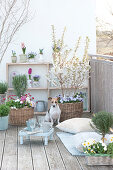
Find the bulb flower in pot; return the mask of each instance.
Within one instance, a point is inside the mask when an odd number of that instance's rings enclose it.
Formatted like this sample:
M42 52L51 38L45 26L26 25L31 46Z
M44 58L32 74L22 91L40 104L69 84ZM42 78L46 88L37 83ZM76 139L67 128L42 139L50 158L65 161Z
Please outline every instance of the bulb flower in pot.
M20 61L21 63L25 63L27 61L27 57L25 53L26 51L26 47L24 43L21 43L21 47L23 54L20 55Z
M12 63L16 63L17 61L17 59L16 52L12 50L12 54L11 59L12 59Z

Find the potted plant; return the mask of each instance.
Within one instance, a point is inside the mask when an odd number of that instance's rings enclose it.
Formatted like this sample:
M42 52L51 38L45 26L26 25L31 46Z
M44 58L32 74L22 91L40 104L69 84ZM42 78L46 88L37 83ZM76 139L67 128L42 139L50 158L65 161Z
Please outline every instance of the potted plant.
M16 52L12 50L12 54L11 59L12 59L12 63L16 63L17 61L17 59Z
M28 71L28 78L27 83L28 81L28 87L31 88L33 84L32 78L31 73L32 75L32 68L29 68Z
M42 61L43 59L43 50L45 49L39 49L39 60Z
M86 154L87 154L86 159L87 164L90 165L113 165L113 159L110 157L113 157L113 147L112 149L113 143L113 135L109 135L109 139L107 139L105 137L106 134L109 133L110 129L113 125L113 117L112 113L110 113L102 111L95 114L92 119L93 124L90 125L97 131L95 132L97 132L102 135L102 137L101 141L97 141L94 139L89 139L81 144L83 145L83 149ZM106 141L107 140L107 143L105 143Z
M28 53L28 61L30 62L34 62L35 61L35 57L37 54L33 52L29 52L31 53Z
M8 106L11 108L9 116L9 123L12 125L17 125L21 126L26 124L26 122L28 119L33 118L34 114L35 101L34 103L33 99L34 101L34 97L31 97L30 93L26 94L20 97L14 98L14 96L12 95L8 96L8 100L6 104Z
M23 54L20 55L20 63L26 63L27 59L27 55L25 54L26 50L25 44L23 43L21 43L21 46Z
M8 90L8 84L5 82L0 82L0 104L4 104L5 103L7 88Z
M4 104L3 104L1 105L0 106L0 130L6 130L8 127L8 117L10 110L10 108Z
M39 75L34 75L33 78L33 86L36 87L40 85L39 83L40 77Z
M13 76L13 81L12 82L14 89L15 92L18 97L21 97L22 94L23 96L27 88L27 79L26 75L18 75L14 77Z
M72 57L70 57L71 53L72 50L68 48L68 46L64 44L64 40L65 28L64 29L61 39L56 40L54 26L52 26L53 36L53 55L54 53L53 62L53 67L51 67L49 72L48 79L50 83L57 87L60 87L61 89L61 97L65 97L66 95L65 93L66 89L73 89L74 93L73 96L71 96L68 94L67 96L71 97L75 96L78 89L80 89L84 87L85 83L89 76L89 69L90 69L88 53L87 52L89 43L89 39L90 38L86 37L84 52L84 53L82 58L77 57L76 54L76 53L79 48L81 38L80 36L74 48ZM69 115L71 115L72 111L74 116L75 111L74 107L73 109L74 104L77 111L77 115L80 116L80 114L79 114L83 109L83 103L82 101L80 102L75 102L71 103L71 102L66 103L62 103L60 104L61 112L61 116L63 111L67 117L67 118L65 116L65 120L71 117L67 115ZM82 107L82 109L77 109L78 108L79 108ZM70 108L70 112L69 110L68 108Z

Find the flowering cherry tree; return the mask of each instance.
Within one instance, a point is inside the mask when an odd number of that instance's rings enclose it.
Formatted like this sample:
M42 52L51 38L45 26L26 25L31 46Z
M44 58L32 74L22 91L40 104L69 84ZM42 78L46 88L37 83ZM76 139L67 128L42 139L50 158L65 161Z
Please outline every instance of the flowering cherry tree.
M84 54L81 60L76 54L77 50L78 50L81 38L80 36L79 39L78 39L74 49L73 56L71 57L69 56L71 51L73 50L69 49L68 48L64 43L64 41L65 27L61 38L62 39L56 40L55 34L55 30L53 25L52 27L53 35L53 66L50 70L49 72L48 79L53 85L60 87L62 92L62 96L64 96L64 89L68 88L72 88L75 89L75 93L77 89L84 87L84 84L87 79L88 79L90 66L89 65L88 47L89 43L89 39L87 36L85 42Z

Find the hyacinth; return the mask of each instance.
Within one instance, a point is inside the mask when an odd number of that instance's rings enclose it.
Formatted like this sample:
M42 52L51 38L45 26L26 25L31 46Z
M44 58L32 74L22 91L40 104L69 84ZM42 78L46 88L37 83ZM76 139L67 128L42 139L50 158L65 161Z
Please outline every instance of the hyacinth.
M24 43L21 43L21 46L23 54L25 54L26 48Z
M32 68L29 68L28 70L29 80L31 80Z

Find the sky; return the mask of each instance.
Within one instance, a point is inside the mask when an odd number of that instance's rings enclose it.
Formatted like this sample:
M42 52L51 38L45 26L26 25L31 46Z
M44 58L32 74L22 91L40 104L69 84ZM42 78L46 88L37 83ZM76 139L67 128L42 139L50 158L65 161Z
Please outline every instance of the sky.
M96 0L96 16L106 22L110 22L111 23L112 22L113 24L113 16L111 16L110 12L111 10L113 14L113 0Z

